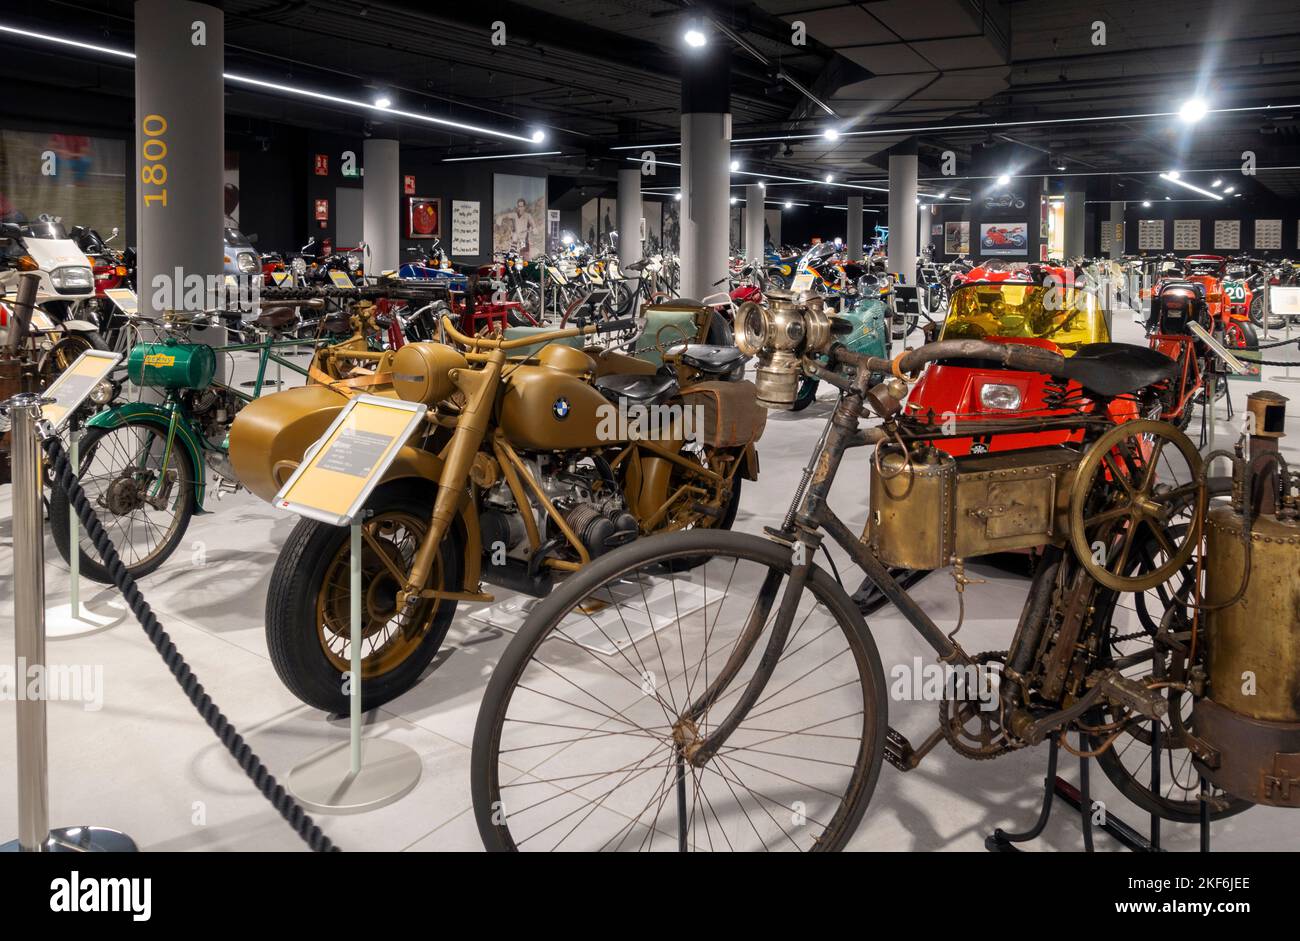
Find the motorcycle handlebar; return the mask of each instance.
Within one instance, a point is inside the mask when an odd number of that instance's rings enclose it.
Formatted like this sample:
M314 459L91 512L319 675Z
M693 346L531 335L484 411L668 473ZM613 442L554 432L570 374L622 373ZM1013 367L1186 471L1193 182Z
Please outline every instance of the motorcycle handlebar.
M940 341L922 346L914 350L907 350L892 359L883 359L854 353L843 347L835 348L834 355L838 362L854 365L869 372L884 372L906 381L913 381L928 363L941 359L993 360L1009 369L1061 376L1066 361L1062 355L1043 348L1018 344L994 343L982 340L962 339Z

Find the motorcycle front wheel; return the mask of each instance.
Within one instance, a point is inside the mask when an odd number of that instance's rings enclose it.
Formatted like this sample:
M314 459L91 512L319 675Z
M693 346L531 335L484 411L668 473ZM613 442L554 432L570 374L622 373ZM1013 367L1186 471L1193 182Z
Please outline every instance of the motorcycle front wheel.
M305 704L329 713L346 713L350 702L343 678L351 670L350 589L350 529L304 519L292 531L273 570L266 605L266 637L272 664L285 686ZM364 524L362 560L362 704L368 711L412 689L438 651L454 617L456 601L423 600L411 624L404 628L398 622L397 596L401 586L392 568L406 573L431 519L434 489L425 481L402 479L378 487L365 507L370 513ZM441 544L429 586L435 589L461 590L464 543L454 524Z
M128 571L137 579L155 570L177 549L195 509L195 471L188 452L177 440L168 441L166 432L155 424L129 422L113 429L93 427L81 437L78 477L85 494ZM71 560L70 531L71 508L67 492L56 485L50 489L49 520L55 545L65 561ZM80 531L79 568L81 576L106 584L112 583L111 575L82 527Z
M693 530L649 537L605 555L567 580L535 607L491 675L477 719L471 761L471 792L480 836L489 850L833 851L845 848L869 802L880 771L887 729L886 682L876 646L859 612L840 586L821 568L812 568L772 675L717 753L697 766L688 759L736 707L766 650L792 565L789 548L750 534ZM674 563L683 558L706 558L707 563L684 572Z

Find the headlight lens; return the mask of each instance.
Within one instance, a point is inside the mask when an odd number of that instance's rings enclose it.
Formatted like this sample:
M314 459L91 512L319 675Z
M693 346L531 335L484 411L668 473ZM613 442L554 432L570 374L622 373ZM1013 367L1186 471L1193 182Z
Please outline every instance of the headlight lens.
M257 259L252 253L241 253L238 255L237 266L239 271L246 273L256 270L257 266Z
M347 265L350 271L357 271L361 266L361 260L359 256L355 255L350 255L347 260Z
M1010 411L1021 408L1022 396L1018 387L1008 384L990 383L982 386L979 395L981 406L986 409Z
M104 380L97 384L91 392L89 397L94 404L101 406L107 405L114 398L114 388L111 382Z
M769 319L765 310L753 301L743 303L735 319L735 331L734 342L745 356L756 356L767 343L767 337L769 326Z
M88 289L93 286L93 278L91 269L87 267L76 267L70 266L55 269L51 274L51 282L56 289L62 290L83 288Z
M306 272L307 265L306 260L301 257L294 257L290 263L290 267L293 272L300 275Z

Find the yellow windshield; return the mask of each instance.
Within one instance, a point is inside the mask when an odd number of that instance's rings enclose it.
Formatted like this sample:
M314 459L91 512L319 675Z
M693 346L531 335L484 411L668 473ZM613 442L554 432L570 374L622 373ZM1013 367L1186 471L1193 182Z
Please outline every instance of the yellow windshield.
M1094 296L1086 291L1069 287L1022 284L975 285L958 289L951 298L950 311L942 330L941 339L978 339L986 337L1038 338L1052 341L1069 357L1083 344L1109 341L1104 315Z

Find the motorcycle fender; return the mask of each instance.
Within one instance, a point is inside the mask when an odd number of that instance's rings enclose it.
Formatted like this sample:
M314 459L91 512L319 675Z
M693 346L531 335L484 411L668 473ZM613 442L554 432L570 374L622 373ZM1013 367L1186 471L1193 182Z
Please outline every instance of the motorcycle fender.
M165 434L171 425L172 413L154 404L142 402L134 402L99 412L86 423L88 428L114 429L129 423L153 425ZM201 442L187 423L179 417L176 423L176 438L186 450L195 472L195 504L197 509L202 509L206 486L205 475L206 466Z
M482 543L476 504L469 496L468 489L461 503L458 519L463 529L465 555L463 561L463 591L478 592L481 578ZM406 478L416 478L426 481L430 487L436 488L443 469L443 460L436 455L410 445L402 447L384 477L383 482Z
M759 459L755 444L751 442L750 444L746 445L741 460L740 473L743 479L754 480L758 480L759 468Z
M62 324L65 330L75 332L94 332L98 329L97 325L87 320L75 319L64 320Z

